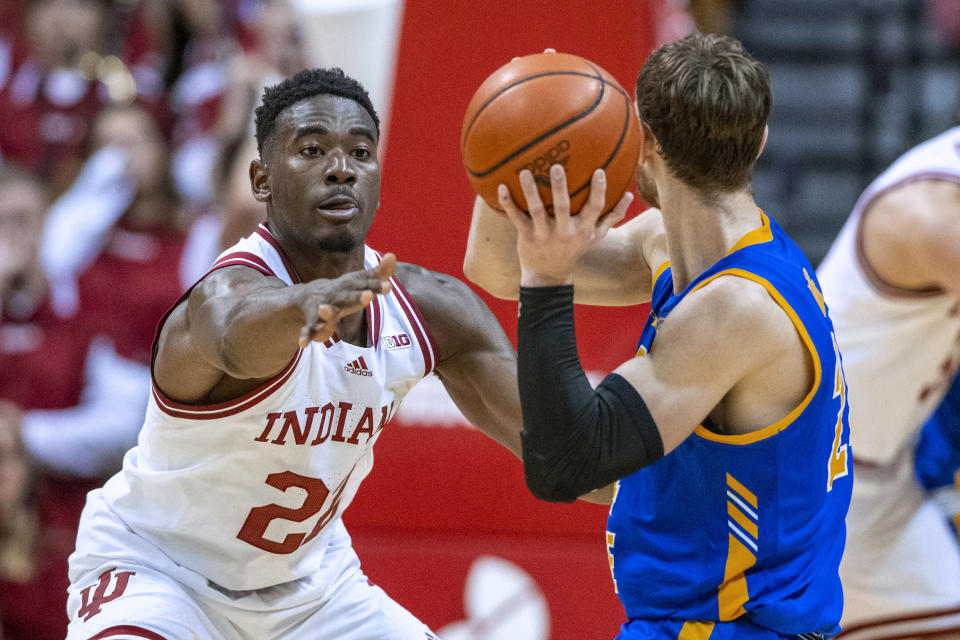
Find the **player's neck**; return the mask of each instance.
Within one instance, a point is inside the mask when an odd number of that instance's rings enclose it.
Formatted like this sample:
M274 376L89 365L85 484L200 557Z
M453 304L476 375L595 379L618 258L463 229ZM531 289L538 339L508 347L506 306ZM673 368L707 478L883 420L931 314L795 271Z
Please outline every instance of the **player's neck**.
M678 182L659 191L660 202L666 233L669 256L675 291L681 291L702 273L725 256L736 243L748 232L760 227L762 222L760 213L748 189L718 196L707 203L696 192Z
M281 243L286 253L301 280L307 282L318 279L334 279L351 271L361 270L364 266L364 248L362 244L350 251L319 251L315 248L308 247L295 243Z

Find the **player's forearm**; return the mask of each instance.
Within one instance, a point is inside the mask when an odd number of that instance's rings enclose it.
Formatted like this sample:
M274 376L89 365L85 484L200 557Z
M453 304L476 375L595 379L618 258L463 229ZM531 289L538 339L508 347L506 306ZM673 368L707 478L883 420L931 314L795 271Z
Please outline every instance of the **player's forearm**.
M516 231L507 218L493 210L478 197L475 201L463 267L466 277L496 297L517 300L520 277L520 266L516 248Z
M268 377L281 370L297 352L300 333L305 323L303 308L303 284L287 287L263 290L228 301L212 300L206 304L216 308L201 310L196 333L210 338L201 338L210 347L204 350L213 364L232 377L243 379Z
M533 495L545 500L568 502L630 474L663 456L663 443L652 417L634 388L619 375L610 374L596 390L590 386L577 355L573 321L572 287L524 288L520 292L520 315L518 323L518 379L523 416L522 447L526 481Z

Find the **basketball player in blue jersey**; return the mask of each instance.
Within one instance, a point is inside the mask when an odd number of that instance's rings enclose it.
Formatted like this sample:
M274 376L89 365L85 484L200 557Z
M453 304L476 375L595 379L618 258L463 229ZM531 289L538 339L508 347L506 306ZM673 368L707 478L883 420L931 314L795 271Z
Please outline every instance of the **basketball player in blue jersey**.
M69 640L155 640L425 640L437 637L422 623L365 578L341 518L373 464L373 446L408 391L423 377L435 372L468 420L519 455L521 422L514 349L491 312L463 281L382 255L364 243L380 201L379 122L365 89L338 69L306 70L266 90L255 121L259 155L249 166L253 197L266 205L267 223L226 251L160 322L152 359L152 393L137 446L126 454L122 471L89 496L70 563Z
M846 386L831 323L810 263L770 216L756 206L750 188L752 169L764 143L771 100L768 72L733 39L698 33L655 50L639 73L635 99L644 137L637 174L639 196L656 206L616 229L632 197L627 193L612 209L606 204L604 172L595 172L588 201L576 217L570 213L563 167L550 169L554 216L547 215L529 171L520 175L529 216L500 188L501 217L477 198L465 266L466 275L499 297L520 298L518 334L519 381L523 418L523 457L528 487L538 498L565 502L613 484L606 540L614 585L628 616L619 636L623 640L662 638L728 640L831 637L838 631L843 599L838 567L844 546L844 518L850 498L852 472L848 438ZM639 335L638 352L593 389L579 366L573 323L573 300L591 305L628 305L651 301L651 312Z

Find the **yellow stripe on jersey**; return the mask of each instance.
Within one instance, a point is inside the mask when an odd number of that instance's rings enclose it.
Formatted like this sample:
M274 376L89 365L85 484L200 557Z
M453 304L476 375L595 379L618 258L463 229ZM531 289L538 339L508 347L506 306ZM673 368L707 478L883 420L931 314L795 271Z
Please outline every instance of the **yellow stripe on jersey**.
M792 424L812 400L820 384L822 376L822 367L819 354L800 318L783 296L770 282L758 275L743 269L734 268L718 272L700 283L693 290L697 290L716 278L725 275L731 275L744 278L762 285L790 318L812 357L814 368L814 379L811 389L803 400L787 416L768 426L750 433L737 435L722 435L711 432L702 425L696 427L694 433L705 439L726 444L747 445L775 435Z
M752 521L736 507L733 503L728 501L728 514L733 518L735 522L754 538L758 538L758 525Z
M755 508L758 508L758 501L756 496L741 483L729 473L726 473L726 479L728 486L736 492L742 498Z
M756 556L732 533L728 533L728 553L724 575L724 582L719 586L718 595L719 621L730 621L744 614L745 610L742 606L750 599L745 575L745 571L756 564Z
M826 317L827 313L824 299L822 294L805 268L802 271L806 279L808 288L816 301L823 315Z
M659 278L663 273L670 265L670 261L668 260L663 263L655 270L652 279L651 291L654 288Z
M678 634L677 640L708 640L711 635L715 625L714 621L686 621Z

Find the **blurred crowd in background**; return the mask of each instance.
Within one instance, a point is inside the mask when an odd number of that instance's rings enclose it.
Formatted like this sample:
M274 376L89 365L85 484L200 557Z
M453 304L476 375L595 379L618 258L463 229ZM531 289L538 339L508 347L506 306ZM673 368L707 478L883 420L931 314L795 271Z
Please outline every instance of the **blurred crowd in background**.
M135 443L150 388L148 365L157 320L226 248L253 230L266 212L250 195L247 167L256 153L251 116L264 87L308 65L296 14L285 0L0 0L0 437L0 639L41 640L64 637L68 559L86 492L119 469L123 453ZM698 24L704 31L728 32L741 38L760 60L793 65L783 40L764 41L760 0L664 0L659 21L662 41L678 38ZM937 63L955 65L960 47L960 4L955 0L897 3L922 7L924 55L930 51L928 36L936 41ZM784 167L795 180L804 168L788 135L779 139L775 130L769 146L772 178L766 182L761 162L757 188L788 204L803 187L784 183ZM848 211L831 200L831 225L822 243L804 246L814 254L826 247ZM933 95L956 119L957 83ZM853 172L849 205L870 176ZM919 140L899 140L883 153L900 152ZM775 99L773 126L778 124L779 77L774 69ZM850 2L836 4L878 7L885 2ZM852 149L862 159L862 145Z
M284 0L4 0L0 2L0 416L0 618L4 640L42 640L65 637L66 560L74 545L75 529L86 493L119 468L123 453L135 443L150 388L148 366L156 322L189 285L202 275L220 251L254 230L265 210L251 198L246 171L256 152L251 116L264 86L306 66L295 17Z

